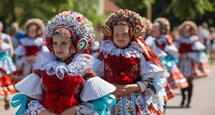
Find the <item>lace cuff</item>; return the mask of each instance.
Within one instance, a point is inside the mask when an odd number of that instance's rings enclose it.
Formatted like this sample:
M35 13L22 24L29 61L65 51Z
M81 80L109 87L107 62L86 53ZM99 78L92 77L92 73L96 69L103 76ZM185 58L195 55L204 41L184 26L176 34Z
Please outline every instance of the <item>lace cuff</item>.
M23 113L22 115L40 115L40 112L46 109L43 105L42 106L38 100L32 100L27 106L27 108Z
M145 82L138 81L137 83L141 90L141 92L144 92L146 89L148 84Z

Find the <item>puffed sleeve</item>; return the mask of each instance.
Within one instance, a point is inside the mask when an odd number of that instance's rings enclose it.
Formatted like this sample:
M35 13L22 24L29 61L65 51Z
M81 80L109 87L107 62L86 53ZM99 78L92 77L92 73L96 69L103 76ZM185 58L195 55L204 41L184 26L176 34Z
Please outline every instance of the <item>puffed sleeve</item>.
M42 81L40 77L36 74L34 73L32 73L26 77L15 85L16 89L18 90L22 93L34 99L42 100L40 99L42 99L43 89Z
M92 67L93 72L97 75L101 77L105 76L104 75L104 61L99 59L96 57L94 57Z
M20 56L25 55L25 50L23 46L21 45L20 45L15 49L14 54Z
M164 70L160 67L156 65L150 61L148 61L144 58L143 54L140 59L140 75L142 80L146 80L150 78L153 78L157 76L162 76L164 72Z

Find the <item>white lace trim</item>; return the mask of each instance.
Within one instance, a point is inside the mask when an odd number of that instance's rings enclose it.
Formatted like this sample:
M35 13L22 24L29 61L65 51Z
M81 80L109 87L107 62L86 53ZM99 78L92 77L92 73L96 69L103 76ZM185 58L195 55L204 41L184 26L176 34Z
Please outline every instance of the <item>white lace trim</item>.
M198 39L198 37L196 36L192 36L188 38L187 38L180 36L177 38L177 41L184 43L193 43L197 41Z
M163 96L156 95L154 91L152 89L148 88L147 88L145 92L145 94L144 98L148 107L149 105L150 107L151 103L156 110L157 112L159 108L162 110L163 110L163 106L164 104L163 100Z
M40 46L43 44L43 39L40 37L36 37L38 38L31 39L27 37L20 40L20 41L23 46L31 46L35 45Z
M94 110L92 109L94 108L92 104L88 102L85 102L81 103L81 104L77 106L78 112L77 110L77 115L100 115Z
M151 36L149 36L145 39L147 40L145 41L147 45L151 48L152 48L152 49L156 54L159 58L164 58L167 54L157 46L155 42L155 38Z
M167 44L167 40L166 35L162 35L157 39L155 40L160 44Z
M32 100L28 105L26 110L24 111L22 115L40 115L40 112L46 109L43 105L40 104L38 100Z
M140 58L141 54L142 56L143 50L136 42L131 42L131 43L128 48L124 49L117 48L114 44L113 41L109 40L104 40L106 41L102 41L100 50L103 51L104 56L107 57L108 54L117 56L121 55L130 58L128 57L133 57Z
M46 71L48 75L52 75L56 74L57 77L62 80L64 78L64 74L66 73L71 76L77 75L82 76L83 76L84 71L91 67L92 63L92 61L93 57L89 55L81 53L77 53L70 64L67 65L63 62L56 61L56 58L52 53L48 52L43 52L43 54L39 56L38 57L36 60L35 68L44 71Z

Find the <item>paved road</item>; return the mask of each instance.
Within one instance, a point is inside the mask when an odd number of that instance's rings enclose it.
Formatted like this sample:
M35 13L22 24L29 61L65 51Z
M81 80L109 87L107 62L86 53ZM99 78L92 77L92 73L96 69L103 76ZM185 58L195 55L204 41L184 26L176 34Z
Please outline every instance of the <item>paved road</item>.
M176 97L169 101L168 100L167 107L168 107L165 114L168 115L215 115L215 64L214 66L210 66L211 72L211 73L210 77L202 78L194 80L194 91L193 98L191 104L191 108L180 108L180 100L181 102L180 90L178 89L174 90L175 94L176 92ZM0 115L14 115L17 109L12 108L9 110L8 111L4 110L2 97L0 97Z
M179 89L174 90L176 97L169 101L168 100L167 106L166 115L215 115L215 77L215 66L210 66L211 71L211 75L209 77L197 79L194 80L194 92L191 104L191 108L180 108L181 97Z

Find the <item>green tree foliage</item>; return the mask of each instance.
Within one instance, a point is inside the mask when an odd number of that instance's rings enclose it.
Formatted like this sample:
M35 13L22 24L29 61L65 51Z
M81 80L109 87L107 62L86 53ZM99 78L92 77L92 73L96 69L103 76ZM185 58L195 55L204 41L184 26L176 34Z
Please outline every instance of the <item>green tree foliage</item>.
M61 11L68 10L72 10L78 12L82 14L86 17L93 23L93 24L95 28L96 24L102 24L104 21L105 20L103 16L98 14L100 13L98 12L99 8L100 0L67 0L67 2L61 5L62 6L58 9Z
M114 2L118 4L121 8L125 9L129 9L137 12L141 14L142 16L146 16L147 9L146 8L147 4L152 4L152 20L153 20L158 17L165 17L169 19L172 25L179 25L183 21L189 19L196 21L199 24L204 21L209 22L210 25L215 25L215 20L214 22L215 14L215 0L114 0Z
M207 11L212 11L210 12L214 11L214 8L212 4L209 0L172 0L172 1L168 9L169 10L173 10L174 13L176 17L180 18L181 19L194 19L197 15L201 14L199 15L205 15L203 14Z
M82 13L85 16L90 20L92 21L95 26L98 23L102 23L103 19L104 20L102 16L98 15L99 5L100 0L1 0L0 5L0 20L9 24L10 23L14 21L16 21L22 25L30 18L38 18L42 19L45 23L57 14L65 10L71 10Z
M140 11L138 10L142 9L146 8L149 4L152 4L156 1L154 0L115 0L113 1L121 7L121 8L126 9L132 10L135 11Z

